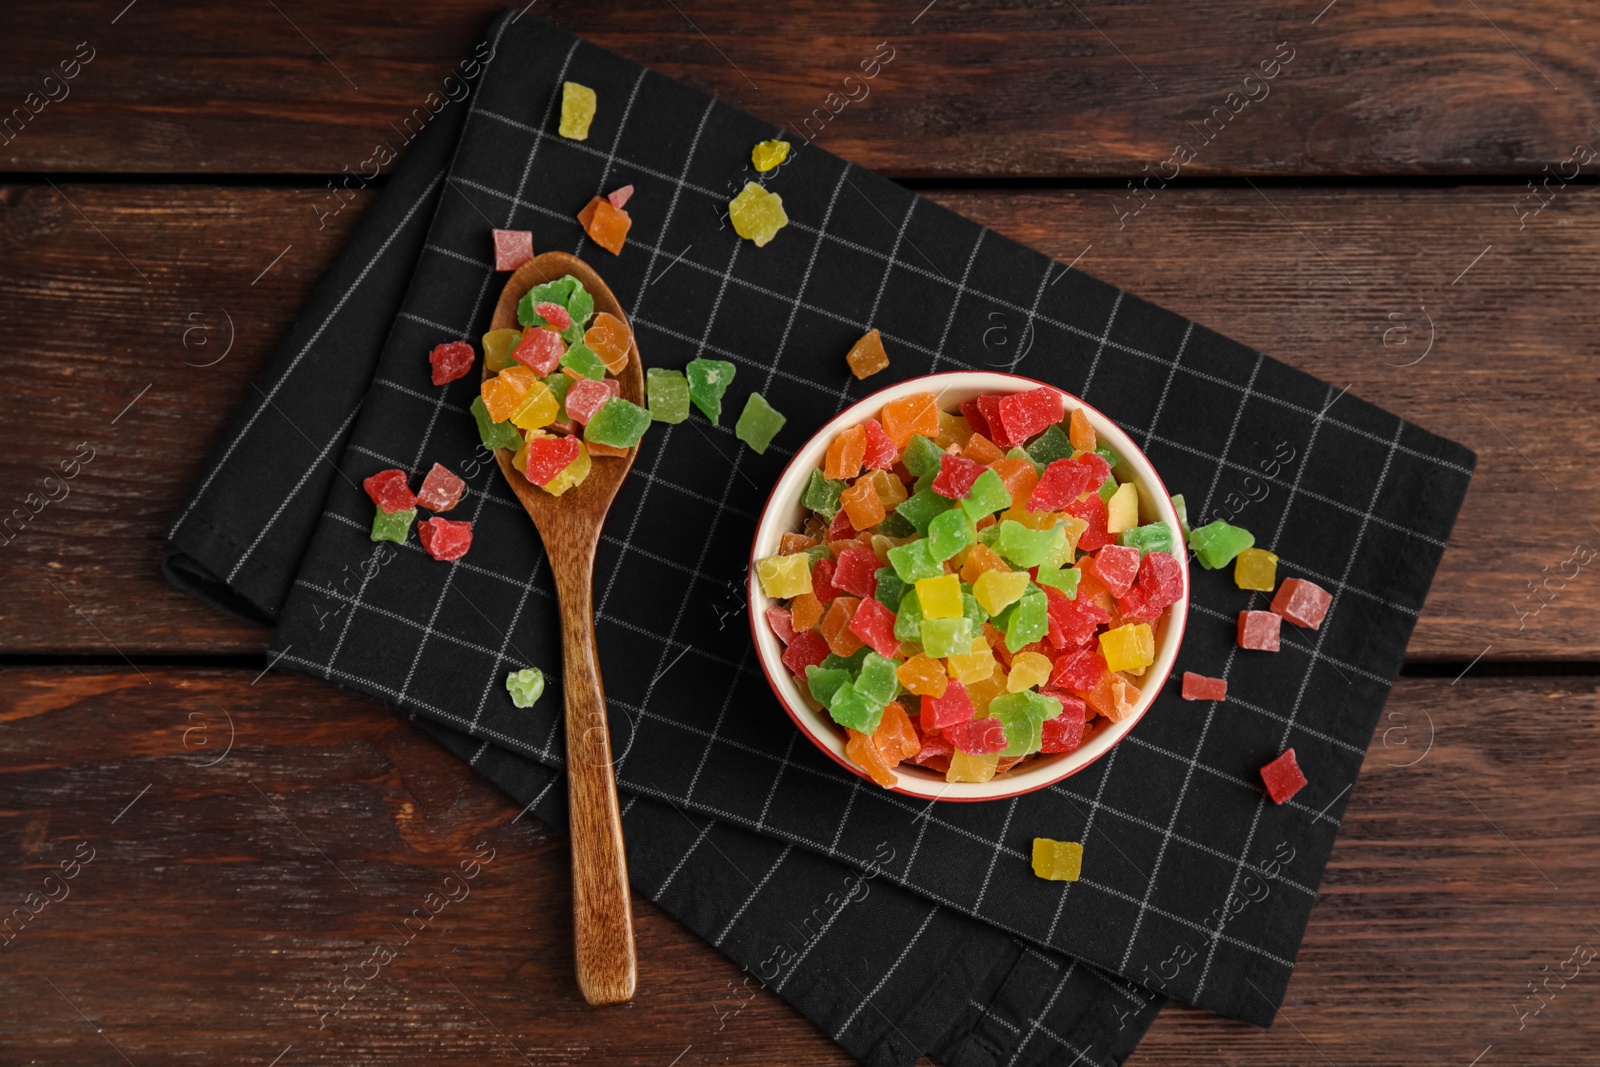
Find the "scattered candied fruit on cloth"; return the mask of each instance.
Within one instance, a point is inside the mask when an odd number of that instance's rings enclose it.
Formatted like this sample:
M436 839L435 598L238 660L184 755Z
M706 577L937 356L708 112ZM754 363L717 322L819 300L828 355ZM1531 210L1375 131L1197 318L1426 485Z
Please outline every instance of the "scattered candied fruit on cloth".
M476 356L471 344L465 341L455 341L438 345L429 352L432 384L438 386L461 378L470 372L475 362Z
M417 513L415 507L385 513L380 506L375 515L371 535L371 541L389 541L397 543L404 543Z
M369 496L383 513L392 513L412 508L416 503L416 498L409 488L406 473L397 469L388 469L377 473L363 480L363 487Z
M690 403L690 393L686 376L680 371L653 367L647 369L646 384L648 408L652 420L672 424L680 423L688 419Z
M530 707L542 696L545 686L545 678L541 670L531 667L508 673L506 680L506 687L514 706L525 709Z
M872 329L855 342L847 354L847 363L855 378L862 380L889 367L889 360L878 329Z
M1274 554L1262 549L1251 547L1241 551L1235 560L1235 583L1238 588L1247 590L1271 592L1276 584L1276 566L1279 558Z
M1277 652L1280 648L1280 632L1281 616L1269 611L1244 610L1239 613L1237 641L1239 647L1251 650Z
M1075 881L1080 877L1083 852L1082 843L1058 841L1046 838L1034 838L1032 846L1032 869L1039 878L1048 880Z
M727 361L698 358L689 362L685 368L688 384L689 398L713 424L719 423L721 411L721 400L736 374L736 365Z
M791 147L789 143L780 139L772 139L757 143L752 149L751 156L752 164L759 173L766 173L780 166L788 157Z
M1298 766L1293 748L1289 748L1278 757L1261 768L1260 773L1268 793L1276 804L1283 804L1309 782Z
M740 237L750 240L758 247L766 246L789 221L784 209L781 196L765 189L757 183L748 181L743 190L729 203L728 214L735 231Z
M533 258L534 253L531 230L508 230L494 229L492 233L495 255L495 270L500 271L514 271Z
M1226 700L1227 679L1210 677L1187 671L1182 675L1182 699L1192 701L1210 701L1219 702Z
M571 81L563 82L559 133L563 138L586 141L591 124L596 112L597 98L593 89Z
M1332 595L1314 583L1300 579L1289 578L1283 582L1272 602L1271 610L1293 624L1303 628L1318 629L1332 601Z
M578 220L592 240L615 255L620 255L631 225L631 216L607 198L594 197L578 215Z
M735 426L735 436L758 454L763 454L786 421L786 417L773 408L760 393L750 393L746 405Z
M1249 531L1231 525L1219 519L1203 527L1189 531L1188 545L1194 552L1197 560L1203 568L1211 570L1219 569L1235 559L1241 552L1254 544L1254 537Z
M461 558L470 547L472 540L472 526L470 522L454 521L438 517L434 517L417 525L417 533L423 547L436 560L449 561Z
M435 463L425 478L421 488L416 496L416 503L435 513L449 511L458 504L466 488L464 481L442 465Z

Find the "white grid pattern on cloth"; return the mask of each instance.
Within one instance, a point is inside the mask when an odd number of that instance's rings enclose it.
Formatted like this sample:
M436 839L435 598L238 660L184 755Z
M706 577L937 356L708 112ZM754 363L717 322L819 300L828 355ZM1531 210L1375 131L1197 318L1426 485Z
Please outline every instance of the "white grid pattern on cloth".
M722 930L712 942L713 946L720 948L723 942L777 871L783 864L795 846L793 842L787 842L782 851L769 867L758 883L755 884L750 894L730 918Z
M1007 1063L1007 1067L1012 1067L1020 1057L1035 1033L1044 1027L1042 1021L1049 1013L1076 968L1078 960L1074 957L1059 979L1044 1007L1037 1016L1030 1020L1030 1027L1022 1037ZM1086 1051L1076 1048L1052 1032L1051 1037L1076 1052L1077 1056L1073 1063L1087 1055Z
M1100 337L1088 372L1081 388L1081 397L1086 400L1102 355L1110 338L1117 314L1121 307L1126 293L1119 288L1116 292L1111 310L1108 315L1106 325ZM1173 368L1179 365L1175 357L1171 364Z
M1032 349L1032 345L1036 337L1036 315L1055 265L1056 261L1046 258L1045 267L1035 294L1034 301L1028 312L1025 335L1028 340L1026 347L1019 341L1017 354L1012 358L1007 367L1007 372L1014 372L1021 361Z
M845 1021L832 1036L836 1042L851 1026L862 1010L883 988L904 962L940 909L935 905L929 912L913 935L905 944L900 954L874 987L865 995Z

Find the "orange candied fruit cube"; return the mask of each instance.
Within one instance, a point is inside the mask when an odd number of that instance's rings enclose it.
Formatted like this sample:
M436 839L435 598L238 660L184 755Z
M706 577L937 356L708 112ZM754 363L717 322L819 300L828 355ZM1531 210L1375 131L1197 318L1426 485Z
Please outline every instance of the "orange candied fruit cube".
M921 747L921 743L903 706L897 701L886 705L878 727L871 736L875 746L886 763L891 767L917 753Z
M824 477L834 480L853 479L859 475L865 452L865 430L858 424L843 431L829 444L824 470Z
M986 545L978 542L971 546L960 572L961 579L969 584L973 584L984 571L1009 571L1010 568L1001 557Z
M938 698L943 696L948 685L948 678L945 668L936 660L919 651L900 665L896 672L899 682L913 695Z
M1080 452L1093 452L1097 444L1097 436L1087 417L1081 408L1073 408L1069 418L1069 440L1073 448Z
M596 196L579 214L578 219L590 238L602 247L616 255L620 254L631 226L631 218L627 212L616 208L605 198Z
M847 355L847 362L852 373L859 381L889 367L889 359L883 345L879 329L872 329L853 344Z
M862 480L870 480L880 500L887 511L896 507L907 499L907 491L900 479L888 471L874 470L865 475Z
M539 381L538 375L532 369L519 365L507 368L483 382L480 391L490 418L496 422L508 421L518 409L533 383Z
M851 761L865 770L874 782L887 788L898 784L898 779L878 749L871 735L864 734L854 729L848 729L849 738L846 747L846 755Z
M876 489L870 479L859 478L841 494L841 505L845 511L852 526L859 530L870 530L885 519L886 513L885 507Z
M787 555L805 551L819 543L814 539L803 534L789 531L785 531L781 536L778 554Z
M884 429L897 448L903 450L912 436L921 435L933 439L939 435L940 428L937 398L933 393L918 393L895 400L885 405L881 420Z
M1140 690L1120 674L1109 672L1105 677L1109 678L1114 709L1112 713L1107 715L1114 723L1130 715L1141 694Z
M1024 507L1038 481L1038 474L1030 460L1020 459L1002 459L989 465L998 475L1014 503L1022 502Z
M596 313L584 336L584 344L595 352L611 374L619 375L626 365L632 343L631 331L622 320L606 312L601 311Z
M842 657L851 655L863 646L864 642L848 628L859 602L858 598L840 596L835 598L821 621L821 634L833 653Z
M791 623L796 633L806 632L816 627L823 617L823 608L821 602L814 593L808 592L797 595L790 601Z
M976 462L986 466L990 465L1005 458L1005 452L983 435L974 432L963 446L962 454Z

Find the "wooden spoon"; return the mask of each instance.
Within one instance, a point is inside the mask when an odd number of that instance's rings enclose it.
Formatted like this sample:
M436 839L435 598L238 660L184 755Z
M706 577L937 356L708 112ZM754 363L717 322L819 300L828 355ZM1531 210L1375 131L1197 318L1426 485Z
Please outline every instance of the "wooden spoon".
M553 497L514 468L512 451L497 449L497 460L510 486L530 516L542 540L556 585L562 633L566 750L572 861L576 975L582 994L591 1005L627 1003L636 991L636 963L628 875L603 691L594 635L593 572L597 545L608 508L636 458L636 446L620 457L593 457L590 475L579 485ZM610 290L594 270L573 255L552 251L535 257L516 271L506 283L495 310L491 329L518 329L517 304L532 287L570 274L579 279L593 298L596 313L604 311L627 323L626 315ZM644 406L644 377L635 340L626 366L618 376L622 398Z

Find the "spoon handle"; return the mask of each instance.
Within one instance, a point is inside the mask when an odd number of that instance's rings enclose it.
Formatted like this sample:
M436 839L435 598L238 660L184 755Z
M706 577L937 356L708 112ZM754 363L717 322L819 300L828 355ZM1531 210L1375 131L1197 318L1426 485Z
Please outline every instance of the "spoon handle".
M636 984L636 960L627 867L603 690L593 628L593 569L596 538L560 538L546 544L558 595L562 634L566 748L572 864L576 977L582 994L591 1005L621 1004L632 999Z

